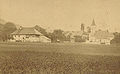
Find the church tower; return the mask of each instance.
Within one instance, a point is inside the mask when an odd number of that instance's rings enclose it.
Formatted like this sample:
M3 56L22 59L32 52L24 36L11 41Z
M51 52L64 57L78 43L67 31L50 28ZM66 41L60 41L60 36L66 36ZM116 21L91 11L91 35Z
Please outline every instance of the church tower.
M92 22L92 23L90 27L91 27L91 33L94 34L97 29L96 30L97 27L95 23L94 18Z
M85 26L82 22L81 27L81 31L84 32L85 30Z

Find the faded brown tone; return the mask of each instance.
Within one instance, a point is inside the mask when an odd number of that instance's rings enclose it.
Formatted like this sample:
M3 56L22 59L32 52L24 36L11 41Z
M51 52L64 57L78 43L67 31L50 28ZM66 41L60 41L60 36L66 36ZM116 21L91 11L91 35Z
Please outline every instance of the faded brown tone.
M35 43L0 43L0 74L120 74L120 50L118 50L120 47L120 46L113 45L109 46L103 45L94 45L80 44L76 43L76 44L71 43L67 44L53 44Z

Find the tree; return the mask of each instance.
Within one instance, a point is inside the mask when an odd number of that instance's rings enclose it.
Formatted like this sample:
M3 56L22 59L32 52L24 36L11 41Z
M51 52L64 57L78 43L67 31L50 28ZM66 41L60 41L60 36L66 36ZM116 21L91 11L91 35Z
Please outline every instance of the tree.
M14 23L9 22L4 25L4 30L3 30L5 34L9 34L15 31L16 29L16 27Z
M5 41L8 39L10 39L10 34L16 30L16 27L14 23L8 22L5 24L4 23L2 34L2 40Z
M0 24L0 41L2 41L3 35L3 26L4 25Z
M86 39L81 36L75 36L75 42L85 42Z
M91 28L89 27L87 27L87 33L91 33Z
M114 34L114 38L115 39L111 40L111 44L120 44L120 33L116 32L112 34Z
M66 37L65 36L63 33L65 31L58 29L56 30L54 30L52 34L51 32L51 38L52 42L63 42L64 41Z

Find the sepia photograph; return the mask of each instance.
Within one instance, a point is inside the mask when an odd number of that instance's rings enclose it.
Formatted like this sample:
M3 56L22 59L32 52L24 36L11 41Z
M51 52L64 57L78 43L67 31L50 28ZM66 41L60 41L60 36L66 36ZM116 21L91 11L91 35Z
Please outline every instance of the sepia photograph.
M0 0L0 74L120 74L120 0Z

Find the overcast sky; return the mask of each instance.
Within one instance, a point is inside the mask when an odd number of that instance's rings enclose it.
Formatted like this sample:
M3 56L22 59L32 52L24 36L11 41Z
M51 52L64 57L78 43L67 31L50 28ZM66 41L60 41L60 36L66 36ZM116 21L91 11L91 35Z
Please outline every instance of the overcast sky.
M120 33L120 0L0 0L0 18L5 19L3 20L11 21L22 26L30 26L39 25L42 27L46 28L57 29L59 28L65 30L80 30L80 24L83 23L87 26L91 25L93 19L94 17L97 27L98 25L100 29L101 28L107 29L107 28L112 31L119 31Z

